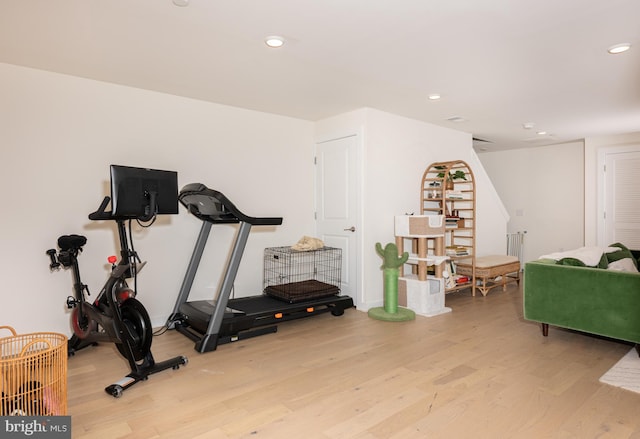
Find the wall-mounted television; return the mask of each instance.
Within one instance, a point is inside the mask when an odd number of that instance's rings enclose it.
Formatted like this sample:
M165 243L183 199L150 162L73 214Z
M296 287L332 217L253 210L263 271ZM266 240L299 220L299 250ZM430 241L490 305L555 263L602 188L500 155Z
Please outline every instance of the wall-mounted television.
M177 172L117 165L110 165L112 214L113 218L132 219L139 219L145 221L151 220L155 215L178 214L178 191Z

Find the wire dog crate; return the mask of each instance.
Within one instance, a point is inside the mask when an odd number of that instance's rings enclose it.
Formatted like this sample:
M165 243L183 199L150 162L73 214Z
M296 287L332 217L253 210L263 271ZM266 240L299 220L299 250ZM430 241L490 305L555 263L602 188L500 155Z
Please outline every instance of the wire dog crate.
M67 338L61 334L45 332L17 335L14 329L9 326L0 326L0 329L6 329L12 332L12 336L0 338L0 373L2 392L2 397L0 405L0 416L59 416L67 414Z
M341 249L329 247L308 251L300 251L294 250L290 247L265 248L264 255L264 278L263 285L265 294L290 303L294 303L317 298L333 296L340 293L342 260Z

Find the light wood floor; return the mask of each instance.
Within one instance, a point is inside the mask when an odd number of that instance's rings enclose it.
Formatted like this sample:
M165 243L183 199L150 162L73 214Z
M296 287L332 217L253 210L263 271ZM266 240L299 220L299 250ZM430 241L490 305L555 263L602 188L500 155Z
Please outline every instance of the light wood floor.
M340 318L329 314L281 324L277 333L221 346L215 352L200 354L193 350L193 343L173 330L154 339L153 351L157 361L176 355L188 355L189 364L177 371L167 370L131 387L119 400L107 395L102 388L127 374L127 366L113 346L106 345L88 349L69 359L69 406L74 438L306 438L640 438L640 395L599 383L597 379L630 350L632 346L551 327L549 337L543 339L538 325L522 319L522 291L513 284L504 292L494 288L487 297L471 297L469 291L447 295L446 302L454 312L433 318L418 317L415 321L400 324L370 320L365 313L350 309Z

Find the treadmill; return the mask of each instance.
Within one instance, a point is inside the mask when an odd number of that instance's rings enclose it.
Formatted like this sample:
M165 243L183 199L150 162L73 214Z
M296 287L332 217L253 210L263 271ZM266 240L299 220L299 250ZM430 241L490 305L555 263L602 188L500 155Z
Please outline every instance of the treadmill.
M352 297L336 295L291 303L264 294L231 299L230 296L250 231L252 226L274 226L282 224L282 218L278 217L258 218L245 215L223 194L200 183L193 183L185 186L180 192L178 198L188 211L203 222L182 284L173 311L166 324L168 329L175 329L195 342L195 350L201 353L215 350L218 345L270 333L276 332L278 322L308 317L330 311L335 316L343 315L345 309L354 307ZM238 223L239 227L232 244L232 251L227 263L215 300L187 301L213 224L232 224Z

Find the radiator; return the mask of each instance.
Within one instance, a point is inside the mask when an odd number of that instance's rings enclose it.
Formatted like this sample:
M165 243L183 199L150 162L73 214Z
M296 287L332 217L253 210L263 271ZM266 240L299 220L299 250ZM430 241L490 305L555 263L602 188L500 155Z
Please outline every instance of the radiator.
M511 256L516 256L520 262L521 267L525 266L524 265L524 239L526 231L523 232L509 233L506 235L507 241L507 254Z

